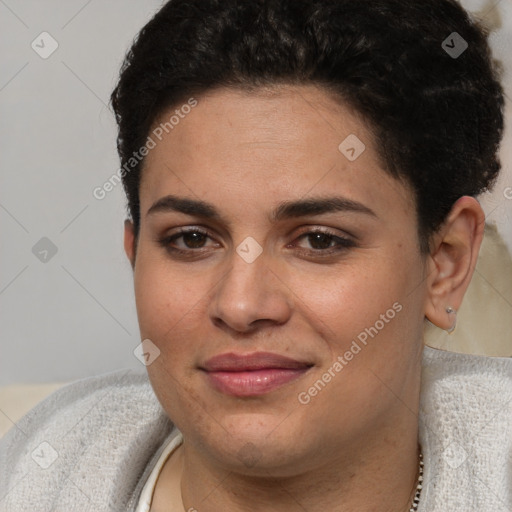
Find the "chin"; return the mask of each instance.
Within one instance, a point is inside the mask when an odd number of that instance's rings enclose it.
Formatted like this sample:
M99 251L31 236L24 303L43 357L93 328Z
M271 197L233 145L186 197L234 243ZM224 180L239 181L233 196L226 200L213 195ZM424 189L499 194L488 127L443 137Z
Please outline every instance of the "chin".
M206 435L201 441L202 446L208 446L212 456L229 470L248 475L266 477L271 476L291 476L295 474L297 467L303 466L304 462L297 448L304 445L304 439L299 432L293 432L279 428L286 416L254 413L252 414L234 414L222 419L218 428L210 429L205 433Z

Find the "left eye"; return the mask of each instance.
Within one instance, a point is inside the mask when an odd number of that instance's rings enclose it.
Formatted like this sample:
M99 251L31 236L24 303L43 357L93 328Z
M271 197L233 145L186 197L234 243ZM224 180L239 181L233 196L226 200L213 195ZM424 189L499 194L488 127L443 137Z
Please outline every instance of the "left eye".
M354 242L347 238L338 236L331 233L317 231L305 233L298 238L298 240L302 241L306 240L309 247L302 247L307 250L318 251L325 251L326 253L329 249L338 250L354 246Z
M333 236L323 233L310 233L304 237L308 242L313 249L320 250L326 249L332 247L332 245L335 241Z

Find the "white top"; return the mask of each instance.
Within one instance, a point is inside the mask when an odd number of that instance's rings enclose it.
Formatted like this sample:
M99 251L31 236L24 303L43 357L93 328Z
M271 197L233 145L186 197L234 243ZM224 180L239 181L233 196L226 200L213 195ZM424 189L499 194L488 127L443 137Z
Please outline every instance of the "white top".
M182 434L178 433L179 434L170 436L164 445L164 448L150 474L144 486L135 512L149 512L150 510L154 492L157 480L164 465L167 460L182 443L183 439Z

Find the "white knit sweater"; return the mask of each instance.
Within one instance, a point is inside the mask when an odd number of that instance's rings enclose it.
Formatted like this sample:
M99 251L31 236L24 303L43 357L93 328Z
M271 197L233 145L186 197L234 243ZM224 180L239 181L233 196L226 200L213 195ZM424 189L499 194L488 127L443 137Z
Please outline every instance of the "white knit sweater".
M26 415L0 442L0 512L134 512L144 484L173 426L163 411L152 390L146 374L127 370L78 381L58 390ZM451 353L426 347L423 354L419 434L425 461L424 485L418 512L512 512L512 359L474 356Z

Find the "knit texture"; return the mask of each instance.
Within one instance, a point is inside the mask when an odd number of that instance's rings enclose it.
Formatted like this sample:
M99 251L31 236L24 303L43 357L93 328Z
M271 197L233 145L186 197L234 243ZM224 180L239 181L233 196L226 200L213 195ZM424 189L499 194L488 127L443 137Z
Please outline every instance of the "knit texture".
M512 512L512 359L467 355L431 349L427 347L424 351L419 422L420 428L419 433L425 461L424 487L418 511L425 512L468 511L475 512Z
M156 398L144 371L124 370L78 381L58 390L29 412L0 442L0 512L133 512L144 484L164 445L165 440L176 431ZM423 355L419 431L425 461L424 484L418 512L510 512L512 508L512 359L457 354L425 347Z

